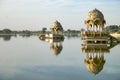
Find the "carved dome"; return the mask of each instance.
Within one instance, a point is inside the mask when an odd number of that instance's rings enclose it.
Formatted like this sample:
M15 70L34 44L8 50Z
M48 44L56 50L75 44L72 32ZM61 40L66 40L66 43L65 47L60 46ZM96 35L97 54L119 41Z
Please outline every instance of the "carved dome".
M99 25L99 27L100 27L103 32L104 26L105 23L106 25L106 22L104 18L104 14L103 16L102 12L95 8L96 9L94 9L88 13L88 14L86 18L85 23L87 26L88 31L91 26L94 31L94 27L95 25L97 29ZM99 28L99 30L100 30L100 29Z
M95 8L96 9L94 9L88 13L86 21L87 20L93 20L97 19L104 20L104 14L103 16L102 12Z
M50 30L53 32L57 31L55 32L60 31L62 32L63 30L62 25L60 24L61 23L56 20L51 26Z

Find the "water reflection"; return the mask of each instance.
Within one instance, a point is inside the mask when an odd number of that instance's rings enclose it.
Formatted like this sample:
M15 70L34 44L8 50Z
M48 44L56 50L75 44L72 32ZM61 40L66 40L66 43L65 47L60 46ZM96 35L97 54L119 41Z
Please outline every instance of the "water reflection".
M87 70L92 73L96 75L97 73L98 75L99 71L100 73L103 68L106 61L104 58L104 53L109 53L110 52L109 48L105 45L102 46L98 45L89 45L91 46L86 45L88 46L83 46L82 48L82 52L86 53L86 59L85 57L84 61L86 65Z
M0 38L3 38L4 41L10 41L11 39L11 37L16 37L16 35L0 35Z
M110 53L110 49L117 45L118 44L111 44L111 46L107 46L93 45L95 46L91 45L82 46L82 50L85 54L79 54L81 51L78 49L81 47L80 44L81 43L80 39L71 39L71 40L64 38L67 40L61 39L44 39L40 44L40 40L38 40L38 36L34 37L31 36L28 40L28 37L27 39L22 37L11 38L11 41L8 43L3 42L5 41L1 41L1 45L2 44L0 48L1 50L1 55L0 59L1 66L0 64L1 75L0 80L31 80L57 80L71 80L69 79L75 80L73 79L78 80L82 79L85 80L100 80L104 78L106 80L114 80L115 77L119 78L119 72L120 74L119 65L119 54L112 54L113 52L118 51L119 51L119 46L117 46L112 52L111 50L111 54L106 58L106 53ZM90 74L99 74L97 73L101 74L96 76ZM71 47L73 46L76 46L76 48ZM62 52L66 53L67 54L62 54ZM58 55L58 57L54 56L57 55ZM82 56L85 55L85 58ZM1 38L3 39L3 37L0 37ZM90 72L90 73L88 72L89 70ZM64 41L64 45L63 43ZM13 44L14 42L14 46Z
M60 40L56 40L58 41L52 41L54 42L50 43L50 48L53 54L56 55L60 54L60 52L61 52L63 48L62 43L64 41Z
M71 32L64 32L64 36L68 39L79 38L80 38L81 34L80 36L80 32L73 32L75 33Z
M105 52L106 53L110 53L110 49L116 46L118 43L111 43L111 45L110 43L108 47L108 45L104 45L96 44L97 45L93 44L89 45L90 44L84 45L82 47L82 52L86 54L86 59L85 57L84 62L86 65L87 70L93 74L95 74L95 75L102 71L103 68L106 61L104 57Z
M60 54L63 48L63 44L62 44L64 40L63 38L47 38L43 39L39 38L40 40L45 41L50 43L50 49L53 54L57 56L59 54Z
M97 74L102 70L105 62L104 55L105 54L96 54L96 56L93 54L87 54L86 59L84 61L86 65L87 70L96 75Z

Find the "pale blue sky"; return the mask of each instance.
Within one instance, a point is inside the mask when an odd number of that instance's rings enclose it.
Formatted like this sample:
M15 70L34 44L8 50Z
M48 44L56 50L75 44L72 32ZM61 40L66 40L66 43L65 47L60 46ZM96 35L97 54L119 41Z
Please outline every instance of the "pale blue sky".
M120 25L120 0L0 0L0 29L9 28L13 30L26 30L24 29L33 30L41 30L43 26L49 29L52 23L56 20L58 20L62 25L65 30L70 29L78 29L83 28L85 27L84 22L85 19L88 12L91 10L95 8L99 9L103 13L107 23L106 26L115 24Z

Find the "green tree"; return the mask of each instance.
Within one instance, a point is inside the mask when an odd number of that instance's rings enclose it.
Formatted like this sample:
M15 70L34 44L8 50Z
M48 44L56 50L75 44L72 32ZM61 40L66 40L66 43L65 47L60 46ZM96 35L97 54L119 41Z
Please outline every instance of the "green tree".
M5 28L5 29L2 30L2 32L8 34L12 32L10 29Z
M117 25L109 25L111 26L107 26L105 29L105 31L111 33L118 32L120 29L120 27Z
M85 31L84 27L83 29L82 27L80 31L81 32Z
M47 29L48 28L43 27L42 30L43 33L45 33Z

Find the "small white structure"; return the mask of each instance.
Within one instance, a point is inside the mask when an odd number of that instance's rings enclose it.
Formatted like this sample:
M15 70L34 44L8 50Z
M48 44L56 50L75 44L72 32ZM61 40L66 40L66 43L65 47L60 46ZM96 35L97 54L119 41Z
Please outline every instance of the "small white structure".
M59 24L61 23L56 20L51 26L50 31L50 33L41 35L40 36L39 38L42 39L47 39L45 38L50 39L64 39L63 33L63 29L61 24Z

